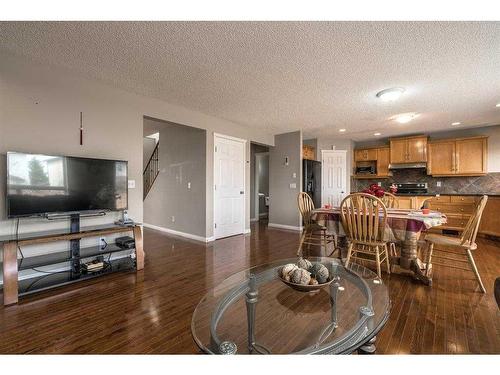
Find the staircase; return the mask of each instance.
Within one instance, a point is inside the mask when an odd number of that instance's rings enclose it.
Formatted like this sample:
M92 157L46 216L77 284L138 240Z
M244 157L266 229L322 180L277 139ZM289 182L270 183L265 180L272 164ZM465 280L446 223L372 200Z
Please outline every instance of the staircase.
M154 183L159 173L159 155L158 150L159 142L157 142L155 147L145 169L143 173L143 200L146 198Z

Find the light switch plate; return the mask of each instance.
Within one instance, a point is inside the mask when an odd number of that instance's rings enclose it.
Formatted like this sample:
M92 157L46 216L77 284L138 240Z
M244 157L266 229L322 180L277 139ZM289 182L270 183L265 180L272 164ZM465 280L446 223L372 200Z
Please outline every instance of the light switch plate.
M296 183L290 183L290 189L296 189L297 185Z
M128 180L128 188L130 189L134 189L136 186L135 180Z

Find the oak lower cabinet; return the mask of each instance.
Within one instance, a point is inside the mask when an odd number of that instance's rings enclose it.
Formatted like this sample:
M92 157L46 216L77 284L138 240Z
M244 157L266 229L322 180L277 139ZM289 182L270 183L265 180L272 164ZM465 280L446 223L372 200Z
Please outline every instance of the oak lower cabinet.
M485 209L484 209L479 229L480 234L488 235L498 237L500 238L500 219L499 215L500 211L500 196L489 196Z
M415 197L407 196L397 196L398 208L403 209L414 209L414 203Z
M487 173L487 147L488 137L478 137L462 138L433 141L429 143L428 148L429 158L427 168L427 173L434 176L480 176Z

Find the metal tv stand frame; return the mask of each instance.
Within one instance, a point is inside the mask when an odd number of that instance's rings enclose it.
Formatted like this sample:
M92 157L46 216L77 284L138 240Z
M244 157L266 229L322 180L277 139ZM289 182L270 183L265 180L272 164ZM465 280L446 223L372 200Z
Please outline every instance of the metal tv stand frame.
M0 247L3 247L3 305L16 304L21 296L92 278L112 272L128 270L134 270L138 271L144 268L144 255L141 225L136 224L128 225L107 224L94 226L80 227L80 214L64 215L70 218L70 229L60 229L14 235L0 236ZM95 237L124 232L132 232L135 240L135 260L131 257L117 260L109 261L106 268L99 272L85 273L81 268L81 259L105 255L109 255L110 260L112 253L126 250L110 244L102 251L99 246L81 248L81 238ZM70 241L70 250L59 251L38 256L22 258L18 260L17 253L19 247L23 246L54 242L59 241ZM61 272L49 272L39 277L20 281L18 277L19 270L32 269L64 262L71 262L70 270ZM50 220L61 219L63 215L59 215L46 218ZM101 212L83 216L103 216Z

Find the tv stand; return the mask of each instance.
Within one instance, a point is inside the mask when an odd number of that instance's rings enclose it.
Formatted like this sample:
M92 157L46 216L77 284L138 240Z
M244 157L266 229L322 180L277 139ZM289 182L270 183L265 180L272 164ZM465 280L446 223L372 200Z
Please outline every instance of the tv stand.
M110 224L87 227L80 227L80 218L78 214L70 217L71 222L69 231L65 229L31 233L22 233L17 236L0 236L0 243L3 247L3 299L4 305L16 304L20 296L95 277L115 271L134 270L138 271L144 269L144 253L141 226L135 224L131 225L122 225ZM125 258L109 261L106 268L101 271L93 273L85 273L81 268L81 259L107 255L111 260L111 254L116 252L129 250L119 248L115 245L109 245L105 250L101 250L100 246L85 248L80 247L82 238L94 237L125 232L132 232L135 240L135 259ZM38 256L17 259L17 253L18 247L37 244L48 243L57 241L70 241L70 251L61 251ZM45 274L41 276L19 281L18 276L19 270L46 266L70 261L71 266L69 271Z

